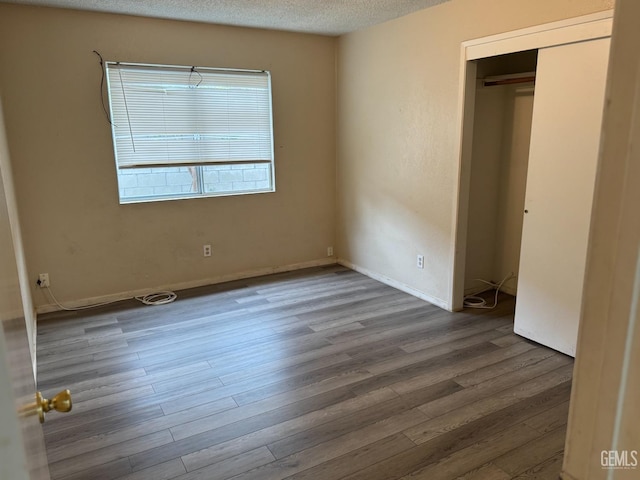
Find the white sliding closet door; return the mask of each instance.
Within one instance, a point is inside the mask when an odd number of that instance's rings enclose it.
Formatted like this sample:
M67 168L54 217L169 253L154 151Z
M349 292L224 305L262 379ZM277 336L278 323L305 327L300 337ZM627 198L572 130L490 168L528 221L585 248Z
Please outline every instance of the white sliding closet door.
M580 316L587 247L601 128L610 39L605 38L539 49L527 182L514 331L518 334L574 357Z

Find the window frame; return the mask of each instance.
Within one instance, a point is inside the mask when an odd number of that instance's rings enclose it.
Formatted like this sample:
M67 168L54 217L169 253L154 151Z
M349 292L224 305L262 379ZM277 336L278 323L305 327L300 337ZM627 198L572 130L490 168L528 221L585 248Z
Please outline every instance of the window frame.
M195 67L175 65L105 61L106 86L110 118L114 119L114 110L112 100L112 85L110 81L110 68L143 68L152 71L156 70L161 74L168 71L179 71L190 74L215 73L226 75L246 75L257 74L266 76L268 102L269 160L246 161L242 160L229 160L201 161L192 163L174 162L169 162L165 164L161 162L135 167L122 167L118 161L118 155L115 125L111 120L112 141L118 186L119 204L141 203L200 198L218 197L272 193L276 191L273 107L273 94L271 78L271 72L266 70L256 70L204 67ZM180 168L195 168L195 178L192 184L196 186L196 191L168 193L154 193L146 195L124 195L122 171L148 170L153 168L159 168L166 170L176 168L176 173L185 173ZM205 175L207 166L227 167L228 173L237 170L245 171L257 168L261 165L266 165L264 179L254 183L268 182L268 186L262 187L255 186L237 190L234 184L231 189L215 191L206 189ZM251 165L251 168L241 168L242 165ZM144 172L135 175L142 175L155 172ZM250 184L251 180L242 180ZM201 133L193 133L194 137Z

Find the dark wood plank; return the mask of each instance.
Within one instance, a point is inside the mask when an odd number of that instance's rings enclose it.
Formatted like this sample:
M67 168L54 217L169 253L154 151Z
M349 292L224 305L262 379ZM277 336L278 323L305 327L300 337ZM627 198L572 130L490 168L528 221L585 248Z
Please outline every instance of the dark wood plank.
M161 446L140 454L131 455L130 460L134 469L141 469L169 459L187 455L224 442L235 439L242 435L261 430L270 426L282 423L310 412L321 410L326 407L353 397L352 393L346 388L337 388L280 408L280 401L264 405L253 404L247 408L242 407L198 420L193 422L187 422L171 429L174 440L171 444Z
M268 444L269 449L277 459L279 459L357 430L390 416L394 416L414 408L428 399L440 398L459 390L460 386L451 381L445 381L422 390L416 395L396 398L367 408L363 408L352 415L329 422Z
M511 479L511 476L494 465L490 464L486 464L482 466L474 469L460 476L455 480L507 480Z
M523 424L516 424L502 431L486 436L477 442L453 452L407 475L400 477L404 480L430 480L436 478L440 480L452 480L486 462L490 459L521 445L525 444L536 436L536 432ZM398 478L394 476L389 478Z
M407 437L402 434L396 434L384 438L378 441L365 446L311 468L306 469L294 475L287 477L290 480L321 480L342 478L346 475L352 473L414 447L414 445Z
M57 312L39 317L38 342L38 383L47 395L68 387L74 394L74 409L69 415L49 414L44 429L53 480L71 480L83 478L140 480L247 479L387 480L400 478L463 479L551 478L561 462L563 434L567 421L572 359L512 334L514 298L502 294L496 310L447 312L343 267L334 265L231 282L178 292L178 301L161 307L146 307L132 300L82 312Z
M504 453L539 436L538 432L522 423L526 419L536 415L565 399L570 390L570 385L565 383L511 406L480 418L456 429L445 432L407 451L363 469L345 478L352 480L386 480L397 479L428 467L430 472L423 478L447 478L436 476L439 468L431 466L454 454L454 453L477 444L492 446L494 442L507 443L501 448L506 448L487 458L476 459L476 465L466 464L467 468L458 473L461 474L483 464ZM455 458L464 458L465 454L459 454ZM515 442L517 437L521 443Z
M186 467L191 470L200 468L261 445L266 445L276 440L285 438L337 419L346 417L370 406L379 404L398 397L391 389L382 389L367 395L353 397L317 410L304 414L283 422L250 433L183 456L182 459Z
M492 461L492 463L504 471L513 476L521 474L535 467L545 461L563 454L566 434L566 427L561 427L547 433L541 437L535 439L522 446L516 448ZM559 475L560 471L555 472Z
M514 480L556 480L560 478L559 473L562 470L563 454L558 454L531 468L514 478Z
M418 423L425 418L416 408L390 417L327 442L325 442L262 466L238 476L236 480L271 480L282 479L354 451L390 436L396 434L409 427Z
M272 462L275 460L267 447L263 446L226 459L209 466L189 472L176 478L180 480L222 480L227 479Z

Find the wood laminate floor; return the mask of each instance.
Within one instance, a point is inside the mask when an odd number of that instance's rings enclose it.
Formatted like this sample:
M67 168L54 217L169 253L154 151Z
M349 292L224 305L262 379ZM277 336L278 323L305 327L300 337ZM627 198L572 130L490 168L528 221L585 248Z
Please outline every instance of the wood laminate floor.
M330 266L183 291L174 304L152 307L129 301L89 311L47 314L38 320L38 385L47 397L66 387L72 390L74 405L71 414L48 413L44 429L52 479L244 480L311 479L387 480L394 479L557 479L562 459L573 364L572 359L512 334L514 300L505 295L496 310L450 313L342 267Z

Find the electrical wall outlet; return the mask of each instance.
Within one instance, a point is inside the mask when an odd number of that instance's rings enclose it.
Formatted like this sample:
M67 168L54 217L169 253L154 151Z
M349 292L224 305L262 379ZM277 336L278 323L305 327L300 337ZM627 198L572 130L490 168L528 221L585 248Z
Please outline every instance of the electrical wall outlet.
M418 254L417 257L417 268L422 269L424 269L424 255Z
M203 245L203 256L206 257L210 257L212 254L212 248L210 244L205 244L207 245Z
M332 246L328 246L330 247L327 247L327 256L330 257L334 255L334 251Z
M50 282L48 273L40 273L38 277L38 281L37 283L40 288L50 287Z

